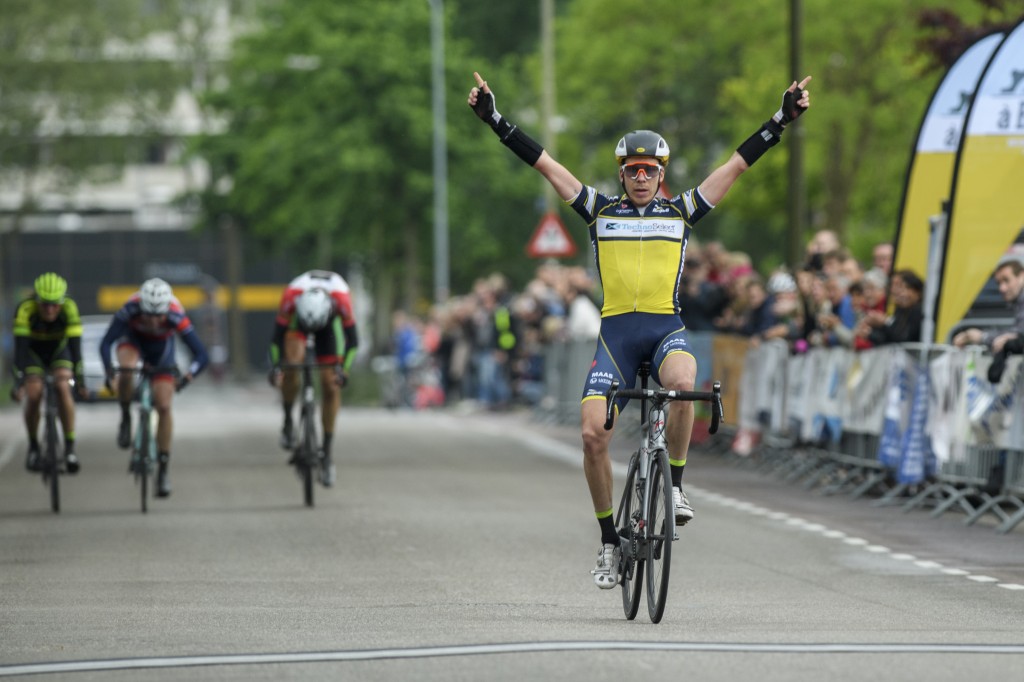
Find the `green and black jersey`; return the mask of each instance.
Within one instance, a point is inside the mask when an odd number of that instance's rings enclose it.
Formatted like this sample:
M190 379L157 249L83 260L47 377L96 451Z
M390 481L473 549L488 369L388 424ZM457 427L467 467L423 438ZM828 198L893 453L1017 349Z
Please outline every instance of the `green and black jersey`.
M76 375L82 373L81 337L82 333L82 322L77 305L72 298L65 298L57 317L49 323L42 318L38 300L32 298L22 301L17 307L13 328L15 343L14 364L16 371L23 373L41 373L50 368L62 367L73 369Z

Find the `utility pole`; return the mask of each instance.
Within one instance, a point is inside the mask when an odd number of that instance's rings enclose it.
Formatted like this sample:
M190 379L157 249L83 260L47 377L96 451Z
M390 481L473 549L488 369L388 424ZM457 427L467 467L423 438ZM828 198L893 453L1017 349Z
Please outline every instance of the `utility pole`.
M553 156L557 157L554 124L556 101L554 71L555 62L554 45L554 0L541 0L540 15L540 30L542 58L542 110L541 114L542 124L542 145ZM556 205L554 190L549 183L543 182L545 211L553 211Z
M433 119L433 170L434 192L434 299L438 304L447 301L450 291L449 268L447 162L445 92L445 76L444 17L443 0L428 0L431 7L432 97Z
M788 157L788 182L789 224L786 259L793 270L799 267L803 258L803 244L805 239L806 191L804 176L803 149L803 127L799 118L789 124ZM802 13L801 0L790 0L790 71L791 79L799 81L802 77L801 54L802 32Z

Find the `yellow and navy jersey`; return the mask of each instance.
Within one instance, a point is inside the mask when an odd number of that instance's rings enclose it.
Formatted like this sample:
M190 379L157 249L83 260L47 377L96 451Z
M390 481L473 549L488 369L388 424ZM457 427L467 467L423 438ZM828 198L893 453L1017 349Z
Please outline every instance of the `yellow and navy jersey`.
M82 337L82 326L81 319L77 305L72 298L65 298L60 311L54 321L50 322L44 321L40 314L38 299L32 298L21 302L16 311L13 331L14 337L27 337L32 341L43 341L58 342L67 338Z
M642 210L638 209L626 195L609 197L586 185L569 204L587 223L604 297L602 317L634 312L679 315L679 296L686 248L693 225L713 208L695 187L670 199L657 198Z

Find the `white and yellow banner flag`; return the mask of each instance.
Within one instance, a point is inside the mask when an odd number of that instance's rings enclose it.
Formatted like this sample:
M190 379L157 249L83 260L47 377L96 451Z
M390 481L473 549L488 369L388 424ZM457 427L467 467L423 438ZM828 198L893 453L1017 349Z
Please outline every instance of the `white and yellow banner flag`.
M979 80L992 55L1006 36L1002 33L993 33L977 41L958 58L940 82L923 117L908 171L896 241L894 260L894 270L910 268L923 278L927 272L929 233L929 217L939 213L943 202L950 198L956 154L960 144L963 127Z
M1024 227L1024 21L1006 37L995 53L983 74L969 112L954 174L951 212L936 311L935 341L945 340L952 329L965 315L991 274L996 262Z

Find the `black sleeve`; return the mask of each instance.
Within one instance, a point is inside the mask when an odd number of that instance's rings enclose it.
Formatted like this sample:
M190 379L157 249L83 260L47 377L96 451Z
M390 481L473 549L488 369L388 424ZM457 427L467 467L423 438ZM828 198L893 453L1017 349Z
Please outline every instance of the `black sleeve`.
M30 338L26 336L15 336L14 361L14 369L18 372L24 372L29 363L30 354L29 349Z

